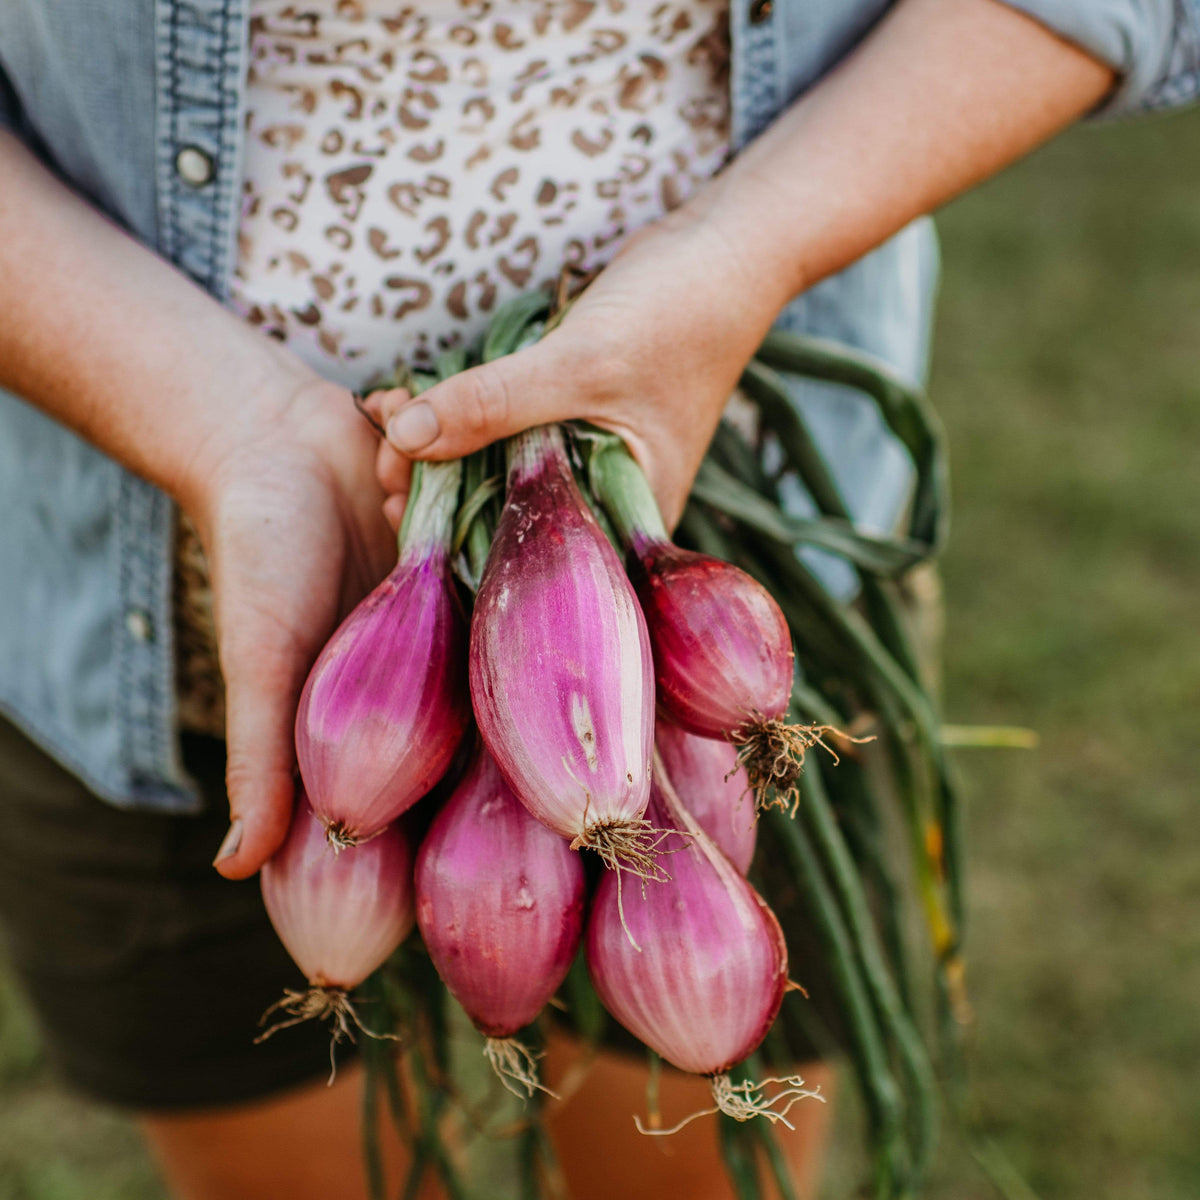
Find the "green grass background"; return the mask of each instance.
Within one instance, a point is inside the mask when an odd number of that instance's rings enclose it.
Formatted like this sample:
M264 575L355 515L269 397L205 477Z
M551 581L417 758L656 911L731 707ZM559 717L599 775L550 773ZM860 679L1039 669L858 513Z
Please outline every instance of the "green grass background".
M932 392L950 430L956 527L943 565L948 606L947 717L958 723L1023 723L1042 734L1038 751L960 751L971 830L971 979L976 1016L971 1103L977 1123L1045 1200L1193 1200L1200 1195L1200 862L1196 797L1200 756L1200 220L1200 112L1075 131L952 207L942 217L945 276ZM0 970L0 1200L162 1200L152 1170L127 1124L61 1095L41 1065L29 1019ZM995 1195L957 1138L950 1138L930 1200L972 1200ZM848 1120L833 1145L827 1195L850 1196L858 1149Z
M969 815L971 984L975 1015L972 1100L979 1124L1046 1200L1195 1200L1200 1194L1200 742L1200 160L1200 112L1077 130L947 210L941 220L945 272L932 389L950 434L955 520L943 568L947 601L946 712L952 722L1028 724L1042 735L1037 751L958 751ZM962 1151L950 1152L932 1196L945 1200L994 1196ZM841 1196L849 1142L837 1146L830 1194Z

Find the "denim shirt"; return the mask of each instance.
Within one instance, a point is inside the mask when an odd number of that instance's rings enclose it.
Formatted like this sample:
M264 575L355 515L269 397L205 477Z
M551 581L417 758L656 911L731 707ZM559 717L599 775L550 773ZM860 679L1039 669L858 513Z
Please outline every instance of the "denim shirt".
M187 812L197 806L197 792L180 765L174 697L171 596L173 514L169 498L21 400L0 391L0 711L105 799L120 806ZM226 299L235 256L248 24L248 0L0 0L0 118L84 196L219 299ZM889 0L731 0L733 141L742 146L851 50L887 9ZM782 327L831 337L874 353L914 380L924 378L938 255L930 223L919 221L850 268L801 295L780 317ZM1181 102L1197 93L1200 0L1010 0L1017 7L1118 69L1122 79L1107 107L1120 112ZM905 502L912 468L867 401L833 386L796 382L793 396L812 422L858 521L887 528Z

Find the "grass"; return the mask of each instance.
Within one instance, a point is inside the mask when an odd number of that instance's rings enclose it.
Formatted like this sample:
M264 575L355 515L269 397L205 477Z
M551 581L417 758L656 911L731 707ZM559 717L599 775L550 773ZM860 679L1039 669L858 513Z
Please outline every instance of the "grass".
M932 390L950 430L957 523L943 568L948 602L947 712L954 722L1030 724L1043 738L1037 752L962 751L973 862L971 900L975 1029L972 1101L979 1123L1042 1197L1182 1200L1200 1195L1200 1030L1195 999L1200 980L1200 864L1188 848L1200 762L1194 725L1200 688L1200 500L1195 448L1200 441L1196 346L1200 344L1200 166L1186 152L1200 127L1195 113L1116 127L1079 130L953 207L942 219L946 274ZM956 1200L993 1194L961 1160L931 1193Z
M969 811L973 869L970 895L973 999L977 1015L970 1100L977 1123L1045 1200L1193 1200L1200 1192L1200 1019L1200 858L1194 851L1200 673L1200 352L1200 127L1200 111L1164 119L1078 130L950 208L942 219L946 271L932 390L949 428L955 473L955 529L944 567L948 603L947 714L953 722L1029 724L1043 736L1038 751L959 751ZM159 1200L152 1171L125 1122L81 1106L56 1092L40 1063L26 1017L0 978L0 1200ZM996 1195L960 1145L950 1145L928 1200L980 1200ZM833 1150L828 1197L847 1196L856 1147L845 1130Z
M1194 725L1200 688L1200 500L1195 452L1200 436L1196 348L1200 341L1200 211L1192 201L1200 170L1186 152L1200 125L1192 114L1076 133L955 207L943 222L948 272L933 389L951 430L958 521L944 570L949 601L948 708L955 721L1019 721L1040 730L1043 748L1031 754L960 755L967 781L975 869L972 899L977 1017L975 1099L981 1119L1043 1196L1170 1200L1200 1195L1199 1029L1195 999L1200 980L1200 863L1188 848L1200 762ZM949 1183L940 1195L965 1195Z

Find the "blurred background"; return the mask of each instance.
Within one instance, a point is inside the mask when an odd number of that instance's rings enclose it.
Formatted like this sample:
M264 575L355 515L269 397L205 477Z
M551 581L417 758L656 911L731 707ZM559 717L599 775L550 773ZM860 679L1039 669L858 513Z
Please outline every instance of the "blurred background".
M948 613L945 686L948 722L1028 725L1041 735L1038 749L956 751L969 812L971 924L967 942L975 1021L969 1103L975 1127L1045 1200L1195 1200L1200 1194L1200 756L1200 159L1200 110L1140 122L1080 128L948 209L941 218L945 273L931 392L948 426L954 475L954 530L943 565ZM35 1033L0 961L0 1200L163 1200L164 1195L129 1123L64 1096L42 1064ZM997 1196L961 1138L950 1133L929 1200L973 1200ZM862 1165L849 1112L834 1139L824 1197L852 1196Z

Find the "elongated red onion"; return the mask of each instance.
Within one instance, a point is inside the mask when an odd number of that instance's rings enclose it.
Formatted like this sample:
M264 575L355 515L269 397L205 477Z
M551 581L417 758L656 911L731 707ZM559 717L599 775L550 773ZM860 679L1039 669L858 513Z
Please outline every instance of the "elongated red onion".
M647 1045L681 1070L712 1077L715 1108L741 1120L758 1114L778 1118L769 1103L745 1088L731 1085L726 1072L758 1048L774 1020L787 987L787 951L778 922L764 901L684 809L658 764L653 780L648 815L656 828L673 830L658 847L671 876L621 890L620 876L605 874L594 897L585 935L586 959L596 992L611 1014ZM787 1080L789 1087L776 1101L797 1100L795 1081Z
M305 683L295 723L299 767L313 806L334 846L350 846L372 837L428 792L447 770L471 718L466 675L466 620L449 571L449 546L460 475L458 462L418 465L401 535L399 562L386 579L351 612L322 651Z
M789 724L786 719L793 684L794 656L788 624L778 604L764 587L732 563L673 545L645 476L618 438L593 453L590 463L590 481L625 546L627 567L646 618L653 652L659 711L694 734L727 740L737 745L758 805L767 803L773 790L778 804L790 805L805 751L819 742L827 728Z
M484 1052L506 1086L530 1095L539 1086L534 1057L513 1035L532 1022L565 978L582 938L585 883L583 863L563 838L533 818L513 794L482 745L470 768L432 824L418 851L415 876L418 922L425 945L443 981L487 1040Z
M704 831L745 876L755 851L757 819L745 771L739 764L737 750L729 742L695 735L660 717L656 725L655 744L672 787L686 809Z
M411 931L415 919L411 847L399 826L389 827L368 842L337 853L329 844L323 826L301 791L287 838L261 872L261 887L267 914L285 947L311 984L307 992L290 991L267 1015L281 1009L289 1017L264 1034L311 1017L331 1019L334 1039L351 1035L350 1023L358 1020L348 994L389 957Z
M577 847L593 848L611 866L646 871L649 834L643 817L648 797L653 728L653 670L645 622L619 559L578 491L557 426L533 428L510 442L508 494L476 600L471 629L470 664L471 695L481 735L512 790L534 816Z

